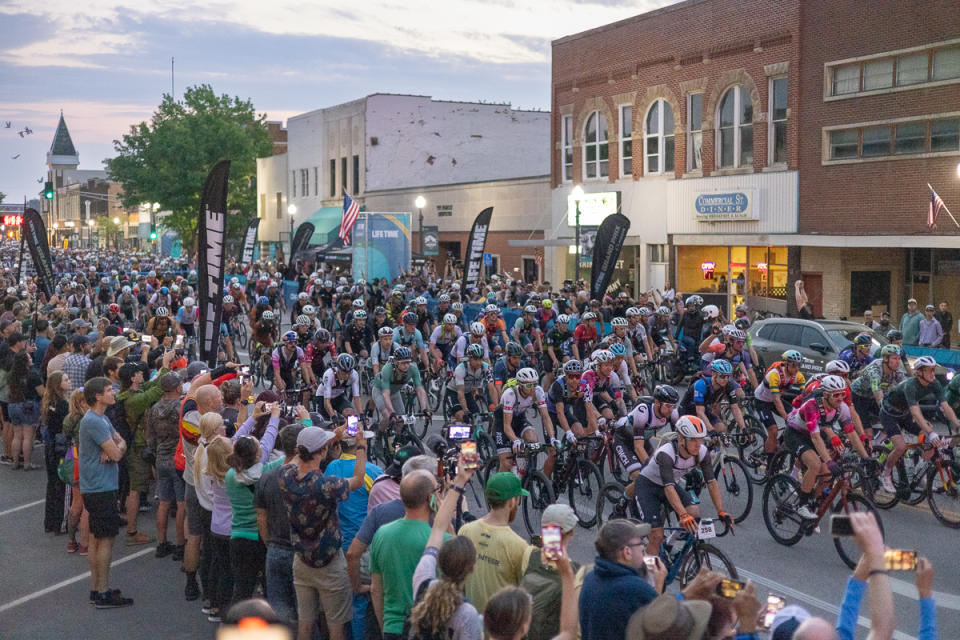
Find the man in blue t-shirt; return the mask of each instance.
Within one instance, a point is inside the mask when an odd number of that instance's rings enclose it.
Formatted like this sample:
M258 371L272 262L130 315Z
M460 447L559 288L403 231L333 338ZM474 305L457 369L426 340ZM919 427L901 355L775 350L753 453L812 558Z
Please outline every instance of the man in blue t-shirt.
M133 599L122 597L119 590L111 590L108 585L113 543L120 526L118 503L118 463L126 452L127 444L104 415L108 407L114 404L114 390L112 382L107 377L95 377L84 384L84 398L90 408L78 424L78 444L79 484L85 507L89 514L90 539L88 556L91 574L90 600L99 609L115 608L133 605Z

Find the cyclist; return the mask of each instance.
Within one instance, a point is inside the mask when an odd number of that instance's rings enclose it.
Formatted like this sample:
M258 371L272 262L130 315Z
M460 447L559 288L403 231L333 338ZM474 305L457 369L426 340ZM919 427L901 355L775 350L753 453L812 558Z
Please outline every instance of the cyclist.
M176 334L175 323L171 317L167 307L161 306L155 309L154 316L149 320L147 328L147 333L162 344L165 337Z
M343 345L346 352L361 358L367 358L369 355L369 350L373 340L373 335L371 330L366 324L367 313L365 309L360 308L353 311L352 321L346 327L343 332Z
M130 286L126 285L121 288L121 294L117 301L120 307L124 319L127 324L132 324L136 319L138 315L138 302L136 296L134 295Z
M554 325L558 322L558 314L553 308L553 301L546 297L542 302L540 307L536 314L536 321L541 334L546 334L551 323Z
M343 318L344 327L349 327L353 322L355 312L365 309L364 299L360 298L353 299L349 309L345 314Z
M631 481L626 485L625 494L627 499L632 500L635 496L635 485L633 481L640 470L648 461L654 450L649 440L663 427L669 424L675 428L679 418L678 410L679 394L672 386L662 384L656 386L652 397L643 397L637 405L625 416L617 420L614 432L614 453ZM626 503L619 505L621 513L625 510Z
M168 287L162 285L150 298L148 304L148 311L156 315L158 309L162 307L168 309L172 306L173 300L170 294Z
M336 360L337 356L336 348L330 332L324 328L320 328L315 333L313 339L306 349L304 360L310 362L314 381L322 379L326 370L333 365Z
M417 367L411 366L412 355L410 349L404 346L397 346L393 362L387 363L372 381L372 396L380 415L380 429L384 428L395 413L405 414L409 411L413 411L413 407L405 407L400 391L408 384L414 388L421 408L426 408L428 404L420 373Z
M390 300L386 304L386 309L388 317L392 322L396 322L400 320L405 311L405 307L404 294L403 290L395 288L392 292Z
M572 357L572 347L573 335L569 329L570 316L565 314L560 314L557 318L552 328L546 333L545 346L545 351L549 359L546 363L550 365L551 369L555 369Z
M733 369L738 371L743 378L750 378L755 387L756 378L747 366L742 349L746 338L738 342L739 350L734 344L735 336L743 333L731 324L722 326L719 337L711 333L703 341L700 345L701 361L701 369L706 371L710 364L718 358L726 360L731 364Z
M871 351L873 344L871 336L866 333L860 333L854 339L853 343L849 346L841 351L838 357L850 366L850 378L855 379L859 374L860 370L872 361Z
M416 327L424 337L431 335L433 328L436 323L434 317L429 311L427 307L428 302L425 296L418 296L414 301L414 311L418 318Z
M303 308L310 303L310 296L306 291L298 293L297 301L294 304L291 310L291 324L295 324L297 316L303 313Z
M275 315L273 311L268 309L262 312L259 319L251 324L251 336L254 342L254 348L261 347L264 351L268 351L272 349L279 334L279 329L275 322Z
M591 357L592 363L591 367L585 369L581 377L580 385L587 411L588 418L598 419L602 417L609 423L618 415L626 415L625 405L622 397L620 377L614 372L613 355L607 350L597 350Z
M552 422L564 432L565 438L573 444L579 436L591 435L596 432L596 420L591 427L586 410L586 406L583 400L583 392L580 388L580 379L583 372L582 361L571 359L562 365L563 375L552 383L547 394L547 410Z
M626 333L632 346L634 364L654 361L654 351L646 326L646 320L651 314L650 309L645 306L640 308L632 307L628 308L625 312L627 323Z
M699 505L695 505L689 492L677 487L678 483L690 471L699 468L719 518L732 527L732 519L723 509L722 495L713 473L711 455L704 443L707 433L706 425L695 416L682 416L676 422L677 437L661 444L653 453L651 461L641 469L635 480L635 504L640 520L649 524L651 528L646 549L647 555L658 556L663 538L663 509L670 508L675 512L682 527L692 534L698 530L696 519L699 515Z
M507 342L504 353L496 362L493 367L493 375L498 388L504 385L510 379L515 378L520 369L524 368L526 365L523 359L524 351L516 342Z
M388 326L384 326L379 329L377 342L373 344L370 354L370 364L375 375L380 372L381 368L386 365L394 355L396 350L396 346L393 342L393 330Z
M259 296L256 300L256 304L249 312L249 318L251 329L254 324L258 323L262 316L267 311L271 311L272 316L273 309L270 304L270 299L266 296Z
M671 313L669 307L661 305L646 319L646 326L647 334L650 340L656 348L657 353L666 346L668 340L672 350L676 351L676 344L674 340L673 333L670 329L670 319Z
M754 395L756 402L756 406L762 422L767 431L767 436L765 442L765 451L770 458L776 452L778 427L776 419L777 414L785 421L789 415L781 398L782 390L794 385L805 385L805 378L799 370L803 358L799 351L791 349L784 352L781 360L774 363L768 368L760 384L755 388Z
M177 323L181 331L191 339L196 337L195 325L198 320L199 313L199 309L195 304L194 298L188 296L184 298L183 305L177 312Z
M461 337L462 332L456 323L458 318L452 313L445 313L442 318L442 322L433 329L429 341L429 349L435 360L437 372L441 371L445 363L452 368L456 366L456 359L451 358L454 344Z
M842 442L836 434L837 427L853 431L851 415L844 399L847 389L847 382L839 376L828 375L821 379L820 393L815 393L798 408L791 411L786 422L785 446L802 462L804 469L800 487L798 515L806 519L817 519L812 494L818 474L829 472L835 477L842 473L841 466L831 457L820 431L829 429L828 437L835 450L842 450Z
M685 358L691 366L694 361L697 346L701 339L704 323L704 318L701 309L704 300L698 295L691 295L685 301L685 309L680 317L675 330L675 336L680 342L685 351Z
M935 377L936 360L930 356L920 356L914 362L915 376L907 379L890 389L884 396L880 413L880 420L885 432L895 446L888 456L881 477L881 483L885 491L894 493L895 489L892 480L892 470L907 448L901 431L905 430L918 436L922 433L926 441L934 445L938 444L940 437L929 420L923 415L921 405L928 407L937 406L955 430L960 430L960 425L953 410L946 401L942 387ZM934 451L924 453L925 458L929 458Z
M746 429L739 404L739 386L730 383L730 379L733 374L733 369L729 361L717 358L711 362L707 373L698 371L687 388L679 408L681 415L694 415L714 430L720 432L727 432L727 427L720 415L720 403L726 400L737 424L744 433Z
M906 375L901 366L902 348L895 344L887 344L880 349L879 356L862 369L860 375L850 385L854 407L863 424L864 430L872 440L874 425L879 425L880 409L885 394L892 388L904 380Z
M471 344L466 351L466 358L455 367L452 377L447 384L445 398L450 413L458 421L469 420L469 414L479 414L483 405L495 405L497 401L497 394L490 365L483 360L484 353L481 344ZM483 403L483 393L486 392L488 401Z
M573 358L580 360L585 359L587 355L592 349L598 338L596 323L598 315L590 310L582 315L581 321L576 327L574 331L574 339L572 343Z
M301 349L306 349L308 345L312 342L314 332L312 327L313 323L309 316L305 314L300 314L295 318L294 329L297 335L298 345Z
M454 316L456 320L455 324L460 329L461 333L465 332L468 327L466 323L466 318L463 313L464 309L463 303L459 302L452 302L450 306L450 311Z
M489 344L492 348L503 347L510 341L507 335L505 322L500 316L499 308L494 304L488 304L484 309L483 319L482 320L485 326L487 339Z
M555 437L553 425L546 404L546 395L538 384L539 376L534 369L526 367L519 370L509 384L504 386L495 414L494 436L500 463L499 468L501 472L510 471L514 463L510 456L511 450L515 455L520 453L524 442L536 442L538 439L532 425L527 422L525 412L536 404L546 440L550 445L543 471L549 478L552 473L555 456L555 449L560 443Z
M417 314L408 311L403 314L402 319L402 324L394 329L393 340L397 345L407 347L411 352L411 354L419 358L423 366L424 371L429 370L429 363L421 332L416 327L418 319Z
M532 346L536 352L542 351L542 344L540 332L535 317L538 309L532 304L529 304L523 308L521 316L516 319L512 331L513 340L526 349Z
M220 333L223 337L224 343L228 358L233 362L237 361L232 339L235 333L232 327L232 320L235 316L239 315L240 311L232 295L227 294L222 297L222 307Z
M272 351L272 368L274 373L273 380L276 387L280 392L296 388L297 371L299 371L303 378L308 394L314 383L312 375L312 367L304 366L305 355L304 351L298 344L298 335L296 331L291 330L284 333L282 345ZM297 403L305 400L301 398L296 398Z
M849 365L841 360L834 360L827 363L824 368L825 372L815 375L806 383L801 394L792 400L792 405L794 409L798 408L811 397L818 393L821 388L822 380L829 375L833 375L842 379L846 384L844 396L844 401L850 413L852 429L845 432L851 446L861 458L866 458L870 439L865 434L860 418L854 407L853 398L848 377ZM837 434L829 427L824 430L835 451L842 452L844 447L842 440L838 443L831 438Z
M490 354L486 334L486 328L482 322L476 321L471 324L469 328L469 332L461 335L456 341L453 348L454 356L457 362L461 361L465 356L466 351L471 345L476 344L480 345L484 354L483 358L488 364L490 361Z
M234 277L231 280L229 291L230 295L234 298L235 302L241 310L245 309L247 305L247 298L242 286L238 278Z
M316 392L315 401L319 404L318 409L326 420L333 420L335 415L362 414L362 408L359 384L359 374L354 370L355 362L354 356L347 353L341 353L336 359L335 364L325 371Z
M377 306L374 311L374 317L371 329L378 335L380 330L384 327L389 327L392 332L392 327L388 318L386 308L382 306Z
M116 326L122 329L124 319L121 313L120 305L116 303L109 303L107 310L106 319L110 325Z
M632 383L629 371L628 362L632 362L632 358L628 358L628 354L627 347L622 343L615 340L613 335L607 337L608 345L607 349L612 357L613 370L619 378L622 386L631 404L635 404L637 400L637 395Z

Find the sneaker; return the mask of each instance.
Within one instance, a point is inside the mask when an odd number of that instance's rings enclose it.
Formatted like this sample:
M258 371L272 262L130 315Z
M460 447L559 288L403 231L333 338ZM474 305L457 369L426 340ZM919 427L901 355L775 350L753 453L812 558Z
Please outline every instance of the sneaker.
M818 520L819 518L816 513L812 511L810 506L806 504L800 506L797 510L797 514L802 518L809 520Z
M155 554L155 558L163 558L170 555L174 552L174 546L168 542L163 542L158 544L156 550Z
M80 556L87 556L88 554L88 546L87 546L80 544L77 548Z
M145 534L137 532L131 533L128 532L125 537L127 546L137 546L152 543L154 538Z
M76 553L79 549L80 545L74 541L69 541L67 544L67 553Z
M884 471L880 476L880 480L881 488L886 492L892 494L896 494L896 489L892 481L892 472Z
M90 604L96 604L97 600L99 596L98 592L92 589L89 593L89 600ZM118 595L121 593L121 589L113 589L108 592L112 594L114 593Z
M0 464L9 466L13 464L13 460L11 457L7 456L0 456Z
M221 623L221 618L219 614L219 609L211 609L211 611L207 618L209 622L214 623Z
M214 610L210 601L205 599L201 608L202 614L206 615L210 615Z
M194 601L200 598L200 588L198 584L195 579L193 580L188 579L185 588L184 593L186 601Z
M612 519L621 519L626 518L627 509L628 505L628 500L626 496L621 496L618 500L617 504L613 507Z
M114 590L109 592L105 597L102 593L98 598L95 604L96 609L106 609L130 606L134 604L134 600L131 598L127 598L120 595L120 593Z
M182 562L184 557L184 545L177 545L173 547L172 559L178 562Z

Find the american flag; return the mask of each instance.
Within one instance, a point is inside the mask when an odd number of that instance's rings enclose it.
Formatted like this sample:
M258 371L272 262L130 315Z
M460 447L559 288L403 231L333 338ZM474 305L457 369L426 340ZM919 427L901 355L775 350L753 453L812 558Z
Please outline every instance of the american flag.
M343 211L340 227L338 235L343 240L345 244L349 244L349 239L350 233L359 215L360 208L357 202L344 189L343 194L344 198Z
M541 248L537 248L535 251L535 261L538 266L543 266L544 260L544 250Z
M941 197L930 186L930 192L931 192L927 223L928 228L933 229L936 227L936 223L941 210L946 208L946 207Z

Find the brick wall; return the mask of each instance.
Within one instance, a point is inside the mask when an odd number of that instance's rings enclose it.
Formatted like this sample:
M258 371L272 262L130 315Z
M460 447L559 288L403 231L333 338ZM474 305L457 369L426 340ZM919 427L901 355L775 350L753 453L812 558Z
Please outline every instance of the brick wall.
M850 316L850 271L891 271L891 299L893 322L898 322L901 312L897 306L903 298L904 266L903 251L893 249L813 247L801 247L800 269L804 273L821 273L823 286L822 315L827 318L835 318L846 317L852 320L861 320L861 315ZM795 308L792 298L793 290L791 282L789 308Z

